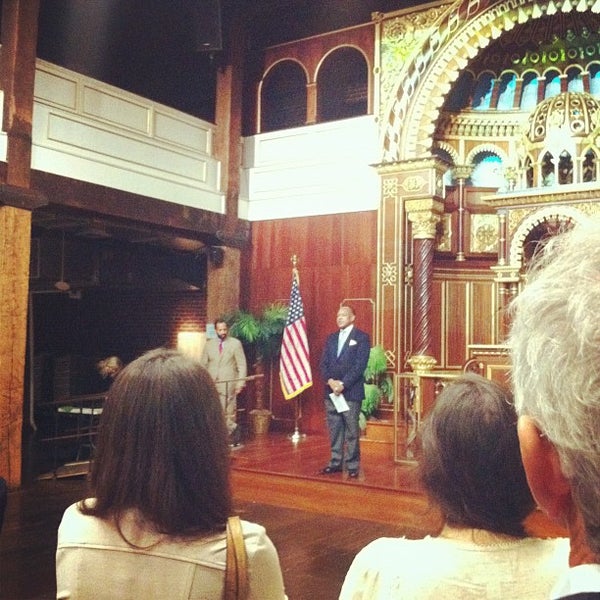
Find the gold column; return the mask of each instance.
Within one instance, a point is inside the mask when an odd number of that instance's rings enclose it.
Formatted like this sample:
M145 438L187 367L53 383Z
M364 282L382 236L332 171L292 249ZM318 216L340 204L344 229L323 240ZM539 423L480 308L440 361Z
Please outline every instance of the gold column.
M520 270L519 266L511 265L508 254L508 239L507 210L498 210L499 226L498 263L490 268L495 274L494 280L496 284L499 311L498 328L496 332L497 342L501 343L507 337L509 325L509 321L507 315L507 307L511 301L517 294L520 280Z
M307 84L306 89L307 98L306 117L306 124L309 125L317 123L317 114L318 110L317 105L317 84L314 82Z
M453 170L454 176L458 184L458 196L457 219L457 230L456 234L457 240L457 248L456 261L465 261L464 244L465 220L468 215L466 208L465 185L466 181L470 176L472 172L472 166L464 166L455 166Z

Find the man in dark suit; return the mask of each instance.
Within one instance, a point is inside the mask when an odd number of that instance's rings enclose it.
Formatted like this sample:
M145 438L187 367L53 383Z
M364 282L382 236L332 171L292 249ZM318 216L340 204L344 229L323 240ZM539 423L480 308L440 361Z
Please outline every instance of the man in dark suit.
M538 504L550 518L568 530L570 541L569 567L556 583L551 598L586 600L600 597L600 268L600 218L586 221L582 218L569 232L548 239L540 252L536 252L525 286L512 303L513 315L510 339L512 372L521 454L530 488Z
M328 336L320 363L322 376L326 382L325 397L326 420L331 444L331 457L329 463L319 472L326 475L341 472L344 462L350 478L358 478L360 463L359 430L359 418L364 392L364 372L369 358L370 348L370 340L368 334L354 326L355 316L354 310L349 306L340 306L337 315L338 330ZM346 453L344 460L344 445Z

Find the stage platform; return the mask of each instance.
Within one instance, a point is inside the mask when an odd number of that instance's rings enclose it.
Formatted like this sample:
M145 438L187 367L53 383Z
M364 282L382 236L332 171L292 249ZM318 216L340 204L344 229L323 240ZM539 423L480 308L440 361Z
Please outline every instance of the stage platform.
M235 499L374 521L402 526L407 533L421 534L434 531L440 523L437 511L430 507L419 485L416 465L394 463L392 444L381 442L361 441L361 467L358 479L349 479L347 473L320 475L319 470L327 464L329 457L329 439L323 435L307 435L294 442L288 434L270 433L246 441L239 447L232 450L233 486Z

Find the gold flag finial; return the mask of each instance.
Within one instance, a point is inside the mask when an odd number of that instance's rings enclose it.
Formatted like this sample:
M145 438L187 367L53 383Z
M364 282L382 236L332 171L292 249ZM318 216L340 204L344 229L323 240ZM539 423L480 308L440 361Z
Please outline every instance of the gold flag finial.
M298 259L296 254L293 254L291 258L292 265L294 269L297 268Z

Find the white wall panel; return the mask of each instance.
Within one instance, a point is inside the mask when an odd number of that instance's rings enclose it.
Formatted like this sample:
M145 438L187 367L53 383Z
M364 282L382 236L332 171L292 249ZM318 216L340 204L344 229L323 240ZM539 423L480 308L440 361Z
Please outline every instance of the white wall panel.
M150 106L142 104L143 99L136 103L127 98L123 98L92 86L84 85L82 89L82 115L100 119L109 124L133 130L145 135L149 135Z
M224 195L220 189L220 163L211 153L214 125L167 107L48 63L37 60L33 129L32 168L138 194L221 213L225 211Z
M240 210L246 210L248 220L263 220L370 210L377 209L379 202L379 178L373 165L379 158L376 122L372 116L367 116L254 136L244 140L244 166L241 182L242 197L240 201Z

